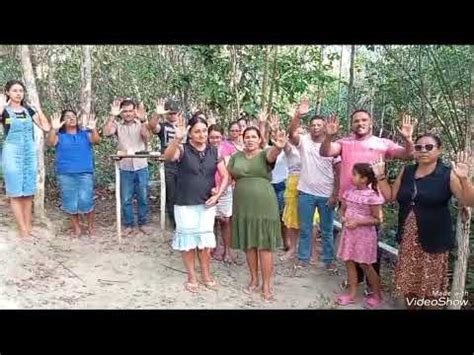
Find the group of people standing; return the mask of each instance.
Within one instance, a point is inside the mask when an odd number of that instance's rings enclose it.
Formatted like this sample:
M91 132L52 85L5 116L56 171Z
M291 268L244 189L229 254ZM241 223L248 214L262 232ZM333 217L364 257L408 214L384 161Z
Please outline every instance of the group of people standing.
M340 126L336 118L313 115L306 121L310 108L308 100L304 98L292 112L287 134L282 128L279 118L262 113L256 123L240 119L228 125L228 135L219 124L209 124L204 114L198 111L187 121L176 100L158 100L153 114L148 118L143 106L130 99L114 101L103 129L103 136L116 136L119 150L132 154L146 149L152 135L158 135L165 164L166 206L174 233L172 248L181 252L187 272L186 291L199 292L200 283L209 288L218 287L211 271L211 257L233 262L232 248L245 251L250 277L243 291L250 294L259 290L266 301L274 297L272 282L275 251L283 245L287 252L281 259L293 262L296 268L307 268L315 257L313 229L315 212L318 217L322 248L321 260L327 270L336 270L335 257L346 264L348 291L336 298L339 306L358 302L358 285L366 278L369 288L364 302L368 308L377 308L383 301L380 283L377 241L380 227L383 223L383 204L397 200L399 205L399 235L400 248L395 280L396 291L405 298L433 298L447 290L447 254L454 245L449 203L453 194L463 206L474 206L474 189L469 178L469 155L461 151L450 167L440 160L442 144L438 137L426 133L413 140L414 122L409 116L404 117L400 129L403 146L372 134L373 120L369 112L357 109L350 115L351 135L336 140ZM71 216L72 232L76 237L82 234L78 216L86 215L89 235L94 236L94 159L93 146L101 141L94 115L79 115L69 109L53 115L50 122L40 110L25 103L25 87L20 81L9 81L0 97L0 115L6 137L2 153L2 162L7 195L10 199L20 236L25 237L31 233L32 198L36 191L37 154L34 142L34 124L47 133L47 144L56 148L56 173L61 193L63 210ZM125 236L132 236L138 229L150 235L148 197L149 173L146 158L123 158L120 162L122 210ZM414 158L416 163L404 167L392 185L387 181L385 161L393 159L410 160ZM337 250L334 240L334 223L337 213L343 226ZM216 250L216 230L221 231L223 247ZM200 263L201 278L196 275L195 265L196 255ZM137 197L138 219L133 214L133 199Z

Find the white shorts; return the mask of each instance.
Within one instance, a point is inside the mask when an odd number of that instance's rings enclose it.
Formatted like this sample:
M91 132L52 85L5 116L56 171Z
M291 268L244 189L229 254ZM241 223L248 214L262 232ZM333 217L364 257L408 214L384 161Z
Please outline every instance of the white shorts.
M216 217L226 217L228 218L232 216L233 193L233 189L232 186L228 186L227 188L221 196L218 201L216 205Z

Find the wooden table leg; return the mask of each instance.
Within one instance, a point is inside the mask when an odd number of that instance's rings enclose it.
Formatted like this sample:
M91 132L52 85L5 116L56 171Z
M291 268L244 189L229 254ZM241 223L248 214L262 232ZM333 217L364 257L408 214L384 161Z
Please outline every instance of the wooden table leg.
M116 161L115 164L115 178L116 184L115 189L116 189L115 193L116 203L116 213L117 231L117 235L119 243L121 243L121 205L120 184L120 175L119 162L121 161Z

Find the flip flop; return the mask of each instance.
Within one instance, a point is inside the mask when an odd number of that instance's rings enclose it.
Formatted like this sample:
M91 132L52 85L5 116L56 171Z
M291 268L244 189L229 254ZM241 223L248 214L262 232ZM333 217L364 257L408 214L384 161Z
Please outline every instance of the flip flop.
M337 302L338 305L345 306L350 304L354 304L355 303L355 299L351 296L349 294L345 294L338 297L336 302Z
M185 290L192 293L198 293L199 288L199 284L197 283L186 282L184 285L185 286Z

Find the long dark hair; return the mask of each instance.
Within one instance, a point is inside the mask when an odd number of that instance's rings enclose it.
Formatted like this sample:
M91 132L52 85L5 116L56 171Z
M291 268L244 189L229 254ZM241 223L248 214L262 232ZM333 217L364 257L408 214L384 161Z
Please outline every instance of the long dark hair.
M359 174L359 175L368 179L368 182L376 193L379 193L378 188L378 184L373 170L370 164L366 163L355 163L353 167L353 171L354 171Z
M26 87L21 81L17 80L11 80L7 82L5 86L5 94L8 99L10 99L9 95L7 93L11 88L11 87L15 85L21 85L24 91L24 97L21 102L20 105L26 108L27 108L27 105L25 100L26 94Z
M77 113L72 109L65 109L61 111L60 123L61 121L62 123L65 119L65 115L69 112L73 113L76 117L77 123L78 128L79 126L79 122L77 117ZM59 132L64 132L65 130L65 125L64 125L60 128Z

